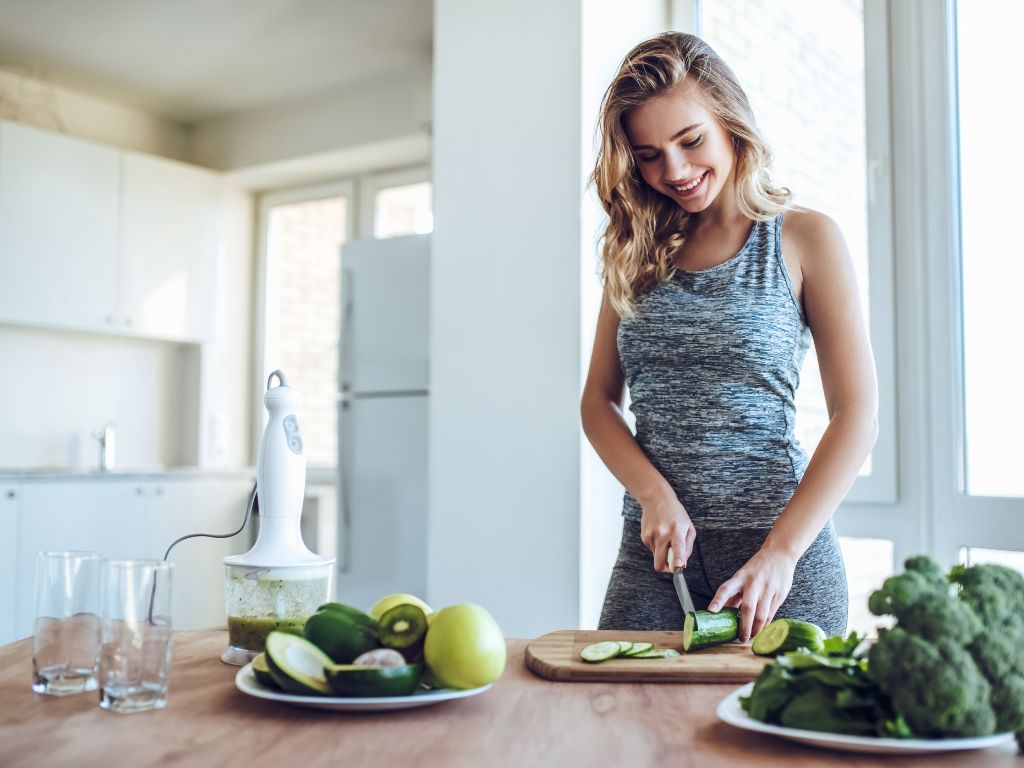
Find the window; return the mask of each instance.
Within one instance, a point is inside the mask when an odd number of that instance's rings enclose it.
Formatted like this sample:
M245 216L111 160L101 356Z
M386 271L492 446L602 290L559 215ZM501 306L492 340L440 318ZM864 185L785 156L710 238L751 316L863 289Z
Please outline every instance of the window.
M880 588L885 580L894 574L894 550L893 541L885 539L854 538L840 536L840 544L847 570L849 597L849 608L848 631L856 631L863 636L876 636L878 627L891 624L891 618L874 616L868 609L868 600L872 592Z
M873 135L864 104L884 112L886 95L869 89L872 75L865 68L866 17L860 0L778 0L769 4L745 0L704 0L695 4L699 32L728 63L751 100L754 114L774 153L773 180L795 191L795 203L824 212L835 219L842 229L856 267L863 309L871 317L872 339L880 371L880 399L886 404L880 412L884 434L861 470L861 479L851 496L862 501L893 501L895 496L895 453L892 396L885 350L892 345L893 331L885 308L892 288L884 279L891 257L886 238L890 211L874 193L881 162L873 146L887 139ZM813 346L808 353L797 394L797 435L808 454L812 454L829 421ZM871 265L877 265L882 290L877 297L871 289Z
M1024 454L1019 437L1024 433L1024 405L1019 394L1024 376L1024 356L1021 352L1020 331L1024 326L1024 305L1019 298L1024 279L1024 259L1017 230L1018 200L1013 188L1024 175L1024 159L1002 127L1019 124L1024 114L1016 98L1009 98L1004 80L996 75L994 54L1015 52L1024 15L1024 5L958 2L956 14L957 36L956 76L958 90L960 241L963 367L965 493L975 496L1024 496Z
M301 426L304 435L306 460L311 479L328 482L337 463L337 403L341 286L341 247L347 240L372 237L384 238L432 231L432 188L427 167L363 175L354 179L268 193L260 199L262 250L262 366L264 375L277 367L285 372L291 384L301 391L303 398ZM256 424L263 424L262 388L253 406L258 412Z
M301 426L304 436L306 461L310 469L335 467L337 459L337 429L336 406L340 320L340 246L348 239L351 184L340 184L265 196L262 207L266 245L264 342L263 355L265 372L278 368L286 373L290 384L301 392L303 399Z
M359 180L360 206L360 236L382 238L428 233L433 230L432 187L428 167L419 167L366 175Z
M385 238L411 234L431 233L433 226L433 218L431 204L431 182L421 182L413 184L385 188L378 191L375 197L374 238Z

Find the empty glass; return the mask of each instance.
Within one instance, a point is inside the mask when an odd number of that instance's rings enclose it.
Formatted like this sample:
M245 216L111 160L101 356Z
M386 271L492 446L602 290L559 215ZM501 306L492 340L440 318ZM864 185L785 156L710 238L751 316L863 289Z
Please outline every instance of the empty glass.
M99 670L100 705L107 709L120 712L133 712L164 708L166 704L171 656L171 588L172 563L156 560L118 560L109 562L105 571Z
M35 620L33 634L33 690L39 693L59 696L93 690L97 687L96 669L99 639L102 568L106 558L100 553L77 551L48 551L37 554L35 577Z

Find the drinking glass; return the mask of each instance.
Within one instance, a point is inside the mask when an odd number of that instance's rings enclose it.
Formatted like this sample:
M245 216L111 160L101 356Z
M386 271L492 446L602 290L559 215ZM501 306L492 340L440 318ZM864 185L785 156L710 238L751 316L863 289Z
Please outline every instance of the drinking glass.
M106 565L104 581L103 614L99 660L100 707L119 712L135 712L163 708L166 704L171 656L171 587L172 563L158 560L113 560Z
M102 570L105 559L101 553L80 551L46 551L37 554L35 576L35 620L33 632L33 690L39 693L60 696L97 689L97 655L99 642L101 583Z

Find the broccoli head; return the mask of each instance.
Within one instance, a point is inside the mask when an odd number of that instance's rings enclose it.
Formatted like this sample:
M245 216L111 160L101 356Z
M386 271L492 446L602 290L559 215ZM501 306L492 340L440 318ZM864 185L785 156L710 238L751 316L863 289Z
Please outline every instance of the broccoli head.
M880 589L872 593L869 599L869 610L876 615L896 614L922 600L929 595L945 595L949 593L949 585L937 563L927 556L918 556L907 559L906 564L907 570L900 574L887 578Z
M986 628L1004 631L1008 626L1024 625L1024 575L1007 567L991 564L981 564L973 566L955 566L951 571L950 580L959 586L959 598L974 609Z
M960 645L946 638L929 641L898 627L890 630L882 629L868 656L868 673L891 699L894 707L901 714L915 734L927 737L969 737L987 735L995 732L996 716L990 702L990 685L968 652Z
M1015 628L1007 631L993 631L980 634L968 648L978 667L992 685L991 704L996 715L997 731L1015 731L1019 743L1024 748L1024 628Z

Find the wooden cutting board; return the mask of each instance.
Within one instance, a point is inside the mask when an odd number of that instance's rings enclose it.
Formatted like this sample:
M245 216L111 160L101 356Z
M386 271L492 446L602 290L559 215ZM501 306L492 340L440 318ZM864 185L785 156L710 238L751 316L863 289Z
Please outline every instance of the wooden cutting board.
M525 665L536 675L553 681L570 682L742 683L754 680L770 659L756 656L751 652L749 644L732 643L689 653L682 652L682 632L610 630L564 630L547 634L529 642L525 652ZM629 659L620 657L598 663L586 663L580 657L580 650L590 644L608 640L644 641L653 643L655 648L672 648L681 653L680 657L664 659Z

